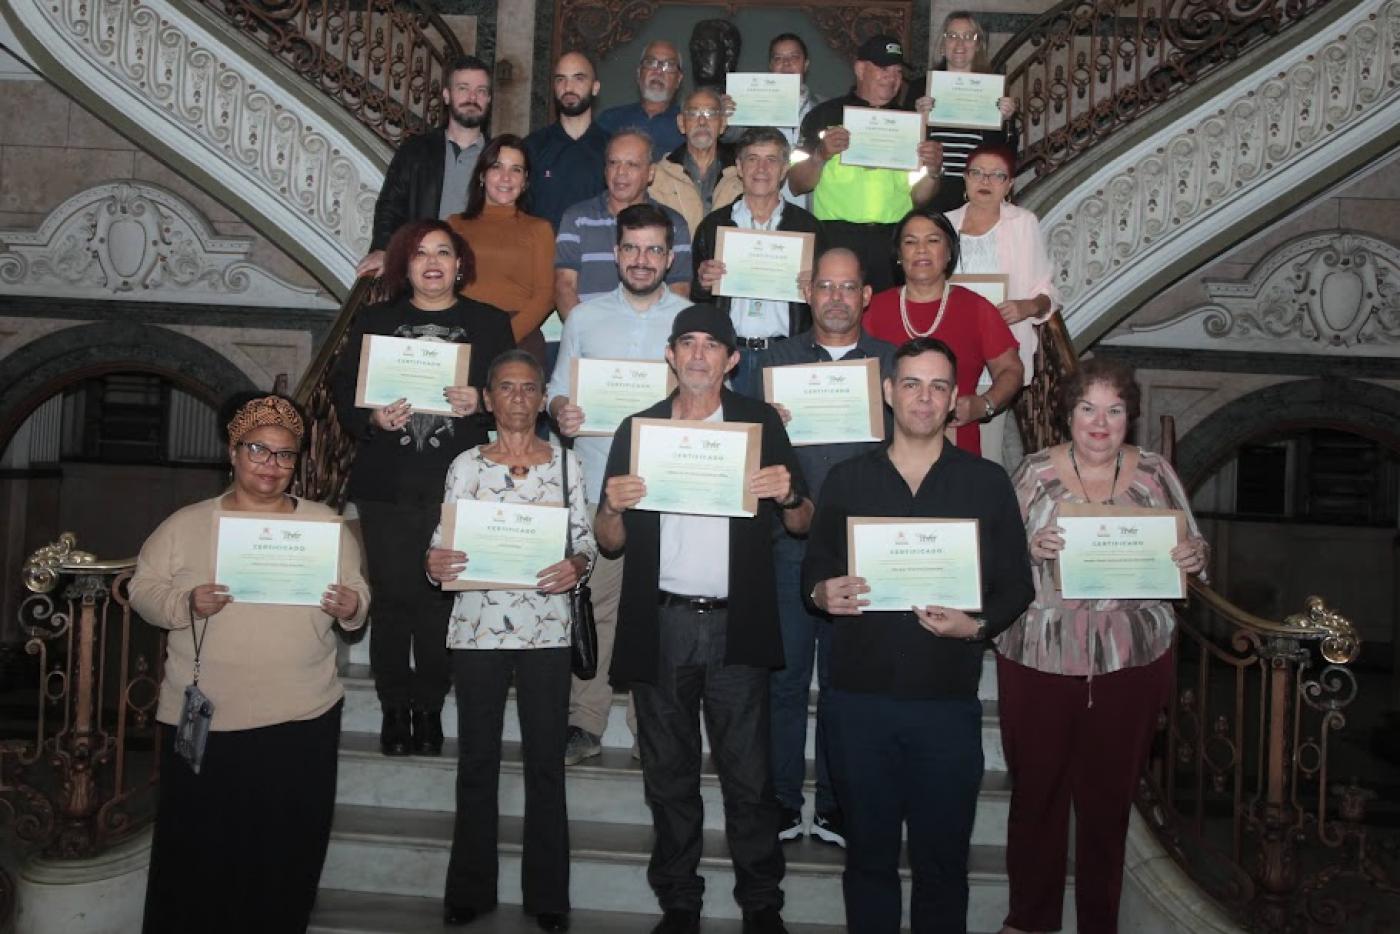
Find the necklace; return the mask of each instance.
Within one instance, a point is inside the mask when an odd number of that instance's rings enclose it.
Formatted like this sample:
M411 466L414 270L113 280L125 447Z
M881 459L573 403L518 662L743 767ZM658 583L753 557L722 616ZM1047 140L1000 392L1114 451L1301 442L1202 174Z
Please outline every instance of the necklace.
M946 287L937 313L931 326L927 331L920 332L914 328L909 317L906 294L908 286L901 286L899 294L899 305L902 322L907 334L911 338L923 338L932 335L940 325L947 307L947 291Z
M1114 503L1116 489L1123 460L1123 452L1120 447L1116 457L1115 468L1109 498L1103 502L1110 505ZM1069 447L1069 456L1073 470L1083 492L1086 502L1092 502L1079 470L1074 452L1073 443Z
M527 477L529 475L530 469L528 465L509 465L509 472L512 477L521 478Z

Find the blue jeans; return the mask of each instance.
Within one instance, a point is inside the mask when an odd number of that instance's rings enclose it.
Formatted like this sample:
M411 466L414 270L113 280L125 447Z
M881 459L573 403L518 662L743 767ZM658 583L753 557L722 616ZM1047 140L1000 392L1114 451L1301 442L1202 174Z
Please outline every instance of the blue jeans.
M763 399L763 389L761 371L761 365L763 358L768 351L743 348L739 348L740 360L729 374L730 384L733 391L759 399Z
M848 930L862 934L898 934L902 907L899 867L902 825L907 822L909 860L912 873L911 926L913 934L965 934L968 905L968 853L983 769L980 702L974 697L912 700L832 689L828 702L828 729L832 737L832 778L845 821L846 859L843 884Z
M773 783L778 800L784 809L800 810L804 804L805 750L814 649L819 691L818 695L815 752L817 779L815 802L818 814L832 814L836 809L828 768L829 745L825 711L829 674L831 623L807 612L801 589L801 567L804 544L785 537L775 545L775 576L778 593L778 609L786 666L771 675L771 734Z

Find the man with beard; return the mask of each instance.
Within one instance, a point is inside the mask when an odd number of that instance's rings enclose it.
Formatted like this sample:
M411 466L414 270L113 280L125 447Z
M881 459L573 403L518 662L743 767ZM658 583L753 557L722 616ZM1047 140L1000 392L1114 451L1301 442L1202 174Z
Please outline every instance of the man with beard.
M407 221L433 218L444 219L465 209L468 183L486 141L492 98L492 75L488 65L476 56L464 55L452 61L442 95L449 116L446 127L404 140L391 160L376 204L370 251L357 266L357 276L378 275L383 266L385 249L394 232Z
M573 447L582 464L587 501L595 512L612 438L595 436L576 437L586 415L570 398L573 360L580 358L662 359L674 316L689 302L666 287L664 279L672 260L673 227L669 216L653 204L637 204L618 212L614 254L619 285L608 293L576 306L564 325L557 362L547 390L548 410L563 437L576 438ZM590 680L573 679L565 760L569 766L601 753L601 736L605 729L614 694L605 674L612 655L623 562L600 554L590 579L598 639L598 676Z
M845 846L843 822L832 787L829 763L835 756L826 726L826 702L829 683L830 625L806 606L800 585L807 540L775 528L774 555L778 595L778 610L786 665L771 676L772 765L774 789L782 811L779 840L798 840L803 834L803 782L805 778L805 745L814 653L819 689L816 716L816 788L810 834L837 846ZM812 328L778 344L760 359L762 368L866 359L877 359L882 377L890 376L894 347L868 335L860 328L861 315L872 294L855 253L838 246L818 255L811 282L804 288L812 313ZM812 498L817 500L831 467L878 446L876 441L798 446L795 450ZM747 391L759 399L763 396L761 372L756 373ZM774 404L786 426L792 417L783 406Z
M613 292L619 283L618 268L613 258L617 214L629 206L645 203L658 207L669 219L673 232L668 244L675 260L663 277L672 290L683 296L688 295L691 275L690 229L680 214L655 202L645 193L655 171L649 159L650 138L641 130L624 130L614 135L605 150L604 192L570 206L562 216L556 238L555 265L555 304L560 317L565 320L576 305Z
M555 66L552 81L557 121L533 132L524 140L531 170L529 198L530 213L549 221L557 232L562 215L568 206L602 191L605 155L609 135L593 120L593 106L600 89L593 63L585 54L576 51L563 53Z
M717 208L727 206L738 198L742 189L734 163L734 147L719 141L726 124L718 93L710 88L693 91L686 99L677 121L686 141L656 163L654 177L647 194L657 202L672 208L683 215L692 234L706 215Z
M638 65L637 76L640 102L610 108L598 115L598 124L612 136L629 127L644 130L652 140L650 160L654 162L683 143L677 120L680 108L673 102L684 77L681 55L674 44L665 40L657 40L648 44Z

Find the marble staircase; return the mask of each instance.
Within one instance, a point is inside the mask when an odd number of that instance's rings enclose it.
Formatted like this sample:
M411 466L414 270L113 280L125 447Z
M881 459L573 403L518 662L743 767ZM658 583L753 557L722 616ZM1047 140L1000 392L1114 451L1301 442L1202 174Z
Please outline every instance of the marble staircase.
M327 934L436 930L440 926L441 894L450 848L454 804L456 708L450 695L442 718L448 741L441 757L386 758L378 752L379 711L362 644L353 647L344 677L347 688L335 822L312 932ZM650 850L650 814L643 799L640 764L630 756L631 738L625 723L626 695L616 695L601 755L567 770L571 825L573 930L580 932L646 932L658 913L644 874ZM998 931L1007 901L1004 849L1009 790L996 716L995 679L990 654L982 674L983 741L986 769L973 837L969 926L974 931ZM785 915L795 934L842 931L844 926L840 879L844 851L809 838L786 845ZM465 930L495 932L536 930L519 909L519 876L524 797L519 729L512 694L506 711L500 799L501 909ZM718 778L707 757L701 782L706 814L702 872L707 881L705 932L739 931L738 910L730 895L734 882L723 834L723 816ZM808 729L808 809L813 796L812 729ZM1074 931L1073 906L1069 903L1065 930Z

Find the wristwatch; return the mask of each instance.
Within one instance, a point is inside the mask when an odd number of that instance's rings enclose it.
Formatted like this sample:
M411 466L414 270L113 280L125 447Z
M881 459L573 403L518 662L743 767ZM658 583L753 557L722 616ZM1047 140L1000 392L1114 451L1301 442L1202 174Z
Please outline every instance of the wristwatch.
M976 620L977 628L974 635L967 637L966 641L972 642L985 640L987 631L987 622L984 618Z
M996 415L997 410L995 406L988 395L984 395L980 397L984 404L986 409L983 421L989 420Z

